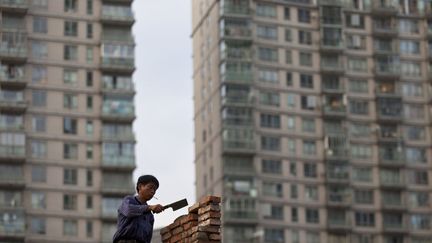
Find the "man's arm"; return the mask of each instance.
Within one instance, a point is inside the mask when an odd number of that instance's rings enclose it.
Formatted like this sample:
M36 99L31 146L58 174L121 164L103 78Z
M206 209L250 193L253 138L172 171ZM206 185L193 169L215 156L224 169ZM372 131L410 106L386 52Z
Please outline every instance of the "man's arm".
M131 199L132 198L125 198L122 202L122 203L118 210L120 211L118 212L129 218L138 216L150 211L150 206L148 205L138 205L132 204Z

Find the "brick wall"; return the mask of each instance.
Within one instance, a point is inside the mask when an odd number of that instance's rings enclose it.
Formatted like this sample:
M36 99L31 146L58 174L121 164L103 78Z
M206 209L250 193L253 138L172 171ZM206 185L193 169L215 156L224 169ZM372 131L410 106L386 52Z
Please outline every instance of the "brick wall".
M221 198L213 196L205 196L200 200L188 209L189 213L187 215L183 215L177 218L173 223L166 227L161 229L160 233L162 238L163 243L221 243L220 227L221 223L221 213L220 206Z

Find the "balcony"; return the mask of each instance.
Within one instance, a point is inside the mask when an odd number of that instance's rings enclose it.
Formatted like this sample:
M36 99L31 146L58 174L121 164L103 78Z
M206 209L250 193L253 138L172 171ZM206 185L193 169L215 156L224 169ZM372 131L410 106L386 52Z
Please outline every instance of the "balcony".
M227 82L244 83L251 84L253 81L253 75L251 71L226 71L223 73L221 73L221 78L223 82Z
M221 52L221 59L235 60L240 61L251 61L252 59L252 51L250 47L227 47L226 49Z
M107 141L135 141L135 136L133 132L132 131L124 132L117 132L113 133L105 132L102 133L102 140Z
M24 67L4 66L0 66L0 86L3 87L24 88L27 84L27 83L24 71Z
M342 6L340 7L344 6L344 1L342 0L319 0L319 4L322 5L337 6Z
M135 58L125 57L126 58L118 57L102 57L101 60L101 68L105 71L115 71L131 73L135 70L134 59Z
M394 177L388 178L382 179L384 178L380 178L380 181L381 187L398 189L407 187L406 186L406 183L403 176L398 176L400 177Z
M120 102L113 102L115 101L110 102L104 101L102 108L102 113L101 117L104 121L123 122L132 122L135 118L134 106L131 104L127 104Z
M22 171L18 173L17 170L14 170L13 173L8 173L8 171L0 173L0 187L9 189L12 188L19 188L21 189L25 187L25 182L23 174L22 176Z
M29 7L29 0L0 0L0 11L5 12L21 13L22 14L26 13Z
M131 181L119 180L115 179L107 180L108 178L107 179L103 178L104 179L103 181L101 190L102 194L107 195L130 195L135 193L134 186Z
M102 167L103 169L112 170L120 170L131 171L135 169L135 157L133 156L114 156L104 155L102 161Z
M25 234L25 211L22 209L8 209L6 210L1 210L0 215L2 219L1 221L0 219L0 237L1 239L8 238L24 238ZM18 241L21 242L23 241Z
M389 1L385 2L387 1L381 2L383 1L373 1L372 0L371 13L378 16L390 16L397 15L398 13L398 7L394 4L393 4Z
M381 208L384 210L389 211L405 211L407 210L407 206L403 201L385 200L383 197L382 201L383 200L381 204Z
M256 174L256 172L253 164L252 162L249 164L243 164L239 165L233 164L235 165L227 164L225 163L223 168L224 174L229 175L243 175L252 176Z
M377 84L378 87L376 87L375 93L377 97L388 98L401 98L402 96L402 94L400 88L394 84L389 84L391 85L385 84Z
M379 160L380 164L384 165L393 166L403 166L405 163L405 159L404 154L402 148L399 152L397 149L389 150L384 149L380 148L379 156Z
M251 40L252 38L252 32L250 28L246 26L237 26L233 25L235 26L225 26L225 27L221 29L221 37L224 38L243 39Z
M385 108L381 108L381 110L378 106L377 111L377 120L382 121L395 122L399 122L403 120L402 111L401 109L396 109L392 107Z
M386 233L393 233L402 234L407 232L409 227L407 227L407 223L405 223L406 220L404 219L402 215L401 214L402 219L397 219L399 220L393 219L389 219L388 222L385 222L385 218L384 217L384 222L382 223L383 231Z
M18 162L22 162L25 161L26 157L26 150L25 146L13 145L0 145L0 161Z
M102 7L101 22L105 24L117 24L129 26L133 25L134 21L134 17L132 11L130 7L116 6L110 6L104 5Z
M249 0L242 0L239 2L235 2L226 0L222 2L221 7L221 15L224 16L233 16L231 15L238 16L246 16L250 14Z
M352 226L351 223L351 222L348 217L344 218L337 218L329 217L327 221L327 226L328 230L335 231L346 231L350 230Z
M18 30L7 29L3 29L0 34L2 37L0 44L0 58L4 60L20 62L25 62L27 59L27 35L24 31Z
M374 75L380 78L395 79L399 79L399 78L401 74L400 65L396 64L397 63L391 64L393 63L385 64L381 64L377 63L374 65L376 65L374 69Z
M343 208L350 207L351 205L351 196L347 193L339 192L341 193L335 193L329 192L327 200L327 205L333 208Z
M329 105L324 105L323 114L323 115L327 116L336 117L342 117L346 116L346 106L342 105L337 106Z
M346 71L345 70L344 66L342 62L327 62L322 60L321 63L321 72L331 73L342 74Z
M257 223L258 221L258 216L257 211L245 210L224 210L223 213L223 219L225 222L236 223L243 223L241 222L248 223Z
M393 24L389 25L374 24L373 27L372 34L378 36L393 37L397 37L398 33L398 31L397 26Z
M327 39L329 40L323 39L320 46L320 50L329 52L332 51L340 52L344 51L345 46L343 40Z
M254 104L254 99L250 96L240 92L231 92L225 96L222 97L222 105L227 106L233 106L248 107L252 107Z
M3 111L17 113L24 113L27 108L27 103L24 99L22 95L24 93L20 93L8 91L0 91L0 111Z
M377 56L381 55L382 56L394 56L399 55L399 49L397 45L392 43L393 44L387 45L379 45L374 47L374 55Z

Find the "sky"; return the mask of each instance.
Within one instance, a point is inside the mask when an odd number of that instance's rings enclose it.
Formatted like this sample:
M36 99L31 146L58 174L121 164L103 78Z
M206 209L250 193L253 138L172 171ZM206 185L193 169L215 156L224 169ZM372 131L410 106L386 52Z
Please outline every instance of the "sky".
M159 200L152 199L148 204L160 204L164 205L187 197L190 206L195 202L195 176L193 158L193 103L192 62L191 21L191 12L190 1L180 1L176 2L169 0L135 0L132 6L136 21L133 27L133 32L136 44L135 53L135 60L136 70L133 77L136 91L135 102L137 120L133 123L137 142L135 148L137 168L134 172L134 182L142 174L152 174L159 179L160 186L155 195ZM174 212L170 208L159 214L155 214L155 229L169 225L180 215L187 214L187 207Z

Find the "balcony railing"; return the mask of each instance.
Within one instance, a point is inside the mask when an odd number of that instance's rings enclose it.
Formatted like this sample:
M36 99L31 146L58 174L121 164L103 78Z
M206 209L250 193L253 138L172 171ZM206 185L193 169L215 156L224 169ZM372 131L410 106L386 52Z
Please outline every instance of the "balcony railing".
M122 156L124 157L116 156L103 156L102 163L102 164L104 167L123 168L134 168L135 166L135 157L133 156Z
M6 121L0 119L0 129L5 130L23 130L24 128L24 123L23 125L22 121L16 121L12 123L8 122L4 122Z
M0 56L10 58L26 58L27 56L27 36L25 32L18 30L11 30L8 29L1 31L2 40L0 43Z
M343 66L342 62L331 62L321 61L321 69L322 71L331 72L336 72L340 73L345 71L344 68L344 64Z
M251 38L252 34L252 30L246 27L234 26L225 26L225 27L221 32L221 36L224 37L243 38Z
M325 105L323 110L325 115L345 115L346 113L346 106L342 105L339 106Z
M0 216L4 219L8 219L6 220L0 220L0 235L2 236L19 237L23 237L24 235L25 229L25 225L24 210L22 209L11 209L7 210L2 210Z
M130 7L107 6L102 6L102 20L109 21L132 23L133 23L134 19L134 17L132 11Z
M404 187L405 185L406 184L403 176L398 176L400 177L389 178L383 179L385 178L380 178L380 182L382 186L393 187Z
M102 140L121 140L134 141L135 139L134 133L131 131L127 132L122 132L112 133L104 132L102 135Z
M25 148L25 146L11 145L0 145L0 158L8 158L21 157L19 158L25 157L26 153Z
M131 117L135 116L134 107L132 104L126 104L119 102L104 102L103 104L102 111L102 115L107 116L127 117Z
M405 160L403 159L405 159L403 151L397 152L386 152L380 151L380 161L382 164L393 165L403 165Z
M381 64L377 63L374 69L375 73L375 75L382 76L400 76L401 72L400 67L400 65L396 64Z
M134 65L134 58L124 57L126 58L118 57L102 57L101 63L101 67L107 69L113 69L130 70L134 70L135 66Z
M381 1L372 1L372 13L379 15L395 15L398 13L398 9L397 6L390 1L385 2Z
M0 8L3 9L7 9L12 10L16 12L26 12L29 6L29 0L0 0Z
M252 57L252 52L250 48L238 48L232 47L234 48L228 48L221 52L221 59L237 59L250 60Z
M5 83L12 83L19 84L26 83L25 79L25 75L24 68L22 67L14 67L9 69L9 67L5 66L0 66L0 82Z
M248 15L250 12L249 1L244 1L244 0L239 4L230 3L229 1L225 1L221 10L222 10L222 15L228 15L232 14L237 15Z
M391 36L396 35L398 34L398 30L396 25L386 25L374 24L373 27L373 33L379 35L389 35Z
M224 81L233 81L245 83L252 83L253 79L253 76L251 71L242 71L244 72L236 71L226 71L226 72L221 74L223 82Z

